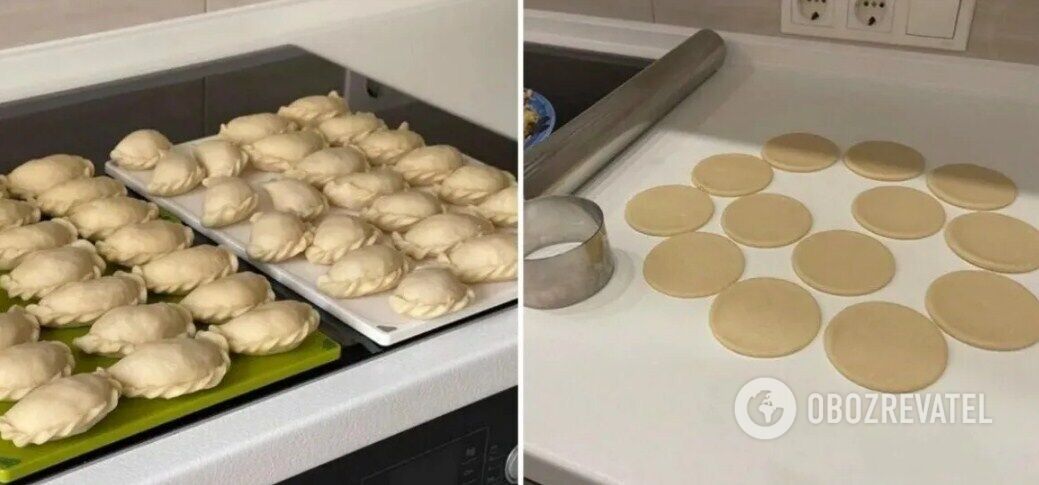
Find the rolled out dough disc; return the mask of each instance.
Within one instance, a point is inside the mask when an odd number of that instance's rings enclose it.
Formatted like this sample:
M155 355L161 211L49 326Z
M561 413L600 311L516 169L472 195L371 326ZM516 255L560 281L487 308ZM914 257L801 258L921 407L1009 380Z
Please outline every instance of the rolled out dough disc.
M778 136L767 141L762 151L762 157L769 163L777 168L794 172L809 172L821 170L835 163L841 154L837 145L828 139L817 135L806 133L792 133Z
M855 198L852 207L852 215L864 227L875 234L897 239L920 239L936 233L944 226L946 216L941 204L932 196L916 189L900 186L881 186L864 191Z
M895 264L893 255L882 243L871 237L857 232L845 230L832 230L812 234L798 243L793 252L793 266L795 271L804 282L815 289L832 294L846 296L864 295L876 291L888 284L894 276Z
M810 230L812 223L812 216L808 209L800 202L784 195L768 193L760 193L742 197L734 201L724 210L721 220L722 227L726 234L735 241L748 246L767 248L785 246L796 242Z
M905 306L887 302L874 301L852 305L837 314L829 323L823 336L827 355L833 366L848 379L862 386L876 391L898 393L915 391L929 386L941 376L947 365L947 345L941 332L936 325L923 315Z
M1010 278L990 272L977 270L966 270L946 274L935 280L928 288L925 301L927 310L938 325L953 337L969 345L989 350L1016 350L1031 346L1039 340L1039 300L1023 286Z
M726 347L734 352L752 357L778 357L794 353L806 346L815 338L821 325L820 307L810 293L795 283L775 278L753 278L736 283L721 292L713 302L710 312L710 325L715 338Z
M926 180L929 188L937 197L950 204L969 209L990 210L1007 206L1015 200L1018 190L1012 180L998 171L972 164L952 164L939 167L929 173Z
M925 160L922 154L910 147L899 143L887 141L865 141L852 146L845 155L844 160L847 167L852 171L864 177L876 180L887 181L899 181L911 179L923 173L925 166Z
M685 185L665 185L648 189L637 194L626 204L625 217L630 226L641 233L657 236L669 236L698 229L710 219L714 211L714 206L709 196L701 190Z
M950 248L963 259L985 269L1007 273L1023 273L1039 268L1039 230L1016 218L993 212L975 212L959 216L950 221L945 231L945 239Z
M739 248L727 238L714 234L698 232L680 234L667 239L660 243L651 250L644 261L643 272L644 278L657 291L671 296L683 298L693 298L716 294L739 279L744 269L744 258Z
M756 156L736 153L730 153L708 157L697 164L692 173L692 180L693 184L712 195L731 197L755 193L765 188L771 183L773 176L773 170L769 164Z

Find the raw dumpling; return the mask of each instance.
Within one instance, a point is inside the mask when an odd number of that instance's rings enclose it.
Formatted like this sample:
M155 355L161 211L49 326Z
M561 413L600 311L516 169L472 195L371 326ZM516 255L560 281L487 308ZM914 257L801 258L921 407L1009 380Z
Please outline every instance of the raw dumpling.
M131 170L147 170L153 168L159 160L172 149L172 144L165 136L156 130L142 129L130 133L119 142L110 154L111 158L121 167Z
M180 337L142 344L132 352L108 368L108 373L123 385L123 395L130 397L158 398L169 399L217 386L222 380L230 365L227 340L222 336L210 331L199 331L194 338Z
M325 141L319 133L308 130L297 132L290 132L272 135L242 146L249 156L253 166L259 170L270 172L284 172L309 155L325 147Z
M302 180L315 186L320 187L339 176L368 170L368 164L362 152L352 147L334 147L320 150L309 155L284 174L289 177Z
M40 194L36 201L42 211L52 216L64 216L76 205L98 199L127 195L127 188L117 181L107 176L99 176L97 177L73 179L54 186Z
M274 210L294 214L305 220L313 219L324 213L328 208L328 202L321 192L307 183L297 179L276 179L263 184L263 189L269 194Z
M433 215L444 212L443 204L433 195L420 190L405 190L400 192L377 197L362 213L366 219L381 229L388 231L403 231L421 220Z
M475 237L493 232L493 225L484 219L466 214L447 213L433 215L413 225L402 235L398 232L391 233L396 246L409 255L420 260L429 257L435 257L448 251L460 243Z
M35 197L52 187L72 179L91 177L94 173L94 166L91 161L79 156L63 154L56 154L41 158L27 161L17 167L7 175L7 181L10 192L21 198Z
M20 344L9 347L0 352L0 401L17 401L37 387L70 374L75 363L71 349L61 342L53 341L38 341Z
M214 139L199 143L192 148L195 159L202 165L205 170L207 177L237 176L243 171L247 164L248 158L244 151L230 141Z
M403 122L396 130L381 130L373 132L356 142L356 146L362 151L373 165L392 165L405 154L425 144L424 140L421 135L410 130L407 122Z
M463 282L472 283L512 280L516 278L518 257L517 238L515 234L499 233L472 238L459 244L444 254L440 255L440 260L450 266Z
M512 185L489 196L476 206L477 211L496 225L502 227L516 227L518 220L518 216L517 212L518 204L518 191L516 186Z
M142 276L148 289L154 292L164 294L179 294L186 293L201 285L215 280L237 271L238 261L234 254L223 248L210 245L201 245L175 251L133 268L133 273Z
M318 125L318 129L333 146L346 146L355 143L370 133L388 128L385 122L369 112L359 112L337 116L323 121Z
M40 326L36 317L29 313L22 307L18 305L13 305L5 312L0 314L0 350L16 345L30 342L34 342L39 339L40 331Z
M252 223L250 239L247 249L249 256L257 260L267 262L281 262L301 253L309 246L313 239L313 231L310 225L304 222L295 214L284 212L262 212L253 215L250 219Z
M110 309L120 306L141 304L147 300L147 290L142 277L124 272L117 272L112 275L79 282L67 283L40 299L37 304L30 304L26 307L27 311L37 317L44 327L70 327L88 325Z
M65 246L75 241L78 235L78 231L68 220L61 218L56 218L50 220L8 229L0 232L0 270L10 270L27 254L39 250Z
M171 151L162 157L155 166L152 177L147 186L147 190L149 194L167 197L184 194L196 188L206 176L205 168L194 158L185 154Z
M80 236L90 239L103 239L119 228L132 224L150 221L158 217L159 210L157 204L126 196L115 196L90 201L77 205L71 209L67 217L70 222L78 229Z
M257 208L259 201L259 196L249 183L237 177L218 177L205 180L203 184L207 189L205 193L203 204L202 224L207 227L223 227L247 219Z
M274 300L275 296L267 278L258 274L250 272L243 272L229 275L205 284L201 285L186 295L179 303L189 310L194 319L209 324L220 323L232 318L236 317L257 306Z
M379 242L382 234L370 224L358 218L343 214L331 214L322 219L315 229L312 243L305 251L306 258L312 263L328 265L333 263L350 251Z
M67 246L37 251L26 255L9 273L0 275L0 285L9 295L24 299L37 298L46 295L65 283L84 281L100 277L106 266L104 260L98 255L94 245L85 240L78 240Z
M73 340L73 344L86 353L114 357L122 357L132 352L141 344L171 338L194 335L196 330L192 320L192 316L186 307L175 303L152 303L154 304L120 306L107 311L92 324L88 333Z
M266 303L253 309L222 324L209 327L211 331L226 337L232 352L249 355L270 355L293 350L308 336L316 330L320 319L318 312L309 304L292 300L285 300Z
M39 222L41 215L40 209L32 203L8 199L0 199L0 231L11 228Z
M165 220L153 220L148 222L126 225L116 230L103 240L97 243L97 250L107 261L125 266L139 265L146 263L169 253L189 247L193 243L194 232L185 225Z
M441 182L439 193L440 197L453 204L471 205L478 204L491 195L496 193L507 187L512 182L507 173L493 167L482 165L471 164L460 167L453 172Z
M219 137L240 145L249 144L269 136L294 131L299 128L297 124L291 120L273 113L258 113L256 114L246 115L235 118L220 127Z
M323 191L333 205L354 210L360 210L367 206L378 196L397 192L406 188L406 183L401 175L391 170L385 169L378 169L367 172L356 173L338 177L329 182L324 186Z
M400 314L423 320L436 318L442 315L460 310L468 305L475 296L473 291L459 280L452 272L444 268L428 267L418 269L404 277L397 286L390 298L390 305L393 310Z
M312 125L344 113L348 112L348 108L344 99L335 91L331 91L327 96L321 95L306 96L298 99L287 106L281 107L278 111L278 115L291 119L302 125Z
M413 186L427 186L439 183L463 164L462 154L454 147L447 145L435 145L417 148L401 157L394 166L395 170L402 174L406 181Z
M317 278L317 287L326 294L338 298L353 298L380 292L394 288L410 268L410 264L401 252L388 246L377 244L363 247L347 253L329 269L328 273Z
M0 438L12 442L18 448L31 444L38 445L80 434L90 429L108 415L118 404L122 387L103 370L99 370L94 373L85 373L57 379L32 391L0 417Z

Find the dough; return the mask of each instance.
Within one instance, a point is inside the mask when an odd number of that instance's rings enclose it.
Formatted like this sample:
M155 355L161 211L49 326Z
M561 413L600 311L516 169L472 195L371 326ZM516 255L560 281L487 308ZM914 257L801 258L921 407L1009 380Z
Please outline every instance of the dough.
M284 173L288 177L301 180L320 188L338 176L367 171L369 167L363 153L352 147L334 147L320 150L307 156L292 168Z
M428 267L415 270L404 277L397 286L390 298L390 306L396 313L423 320L427 320L458 311L466 307L475 297L473 290L461 282L452 272L444 268Z
M314 236L312 227L294 214L285 212L261 212L253 215L250 219L252 223L250 239L247 252L250 257L260 261L269 262L281 262L300 254L312 243Z
M106 238L116 230L127 225L151 221L158 217L159 211L157 204L126 196L116 196L93 200L77 205L71 209L67 217L70 222L79 230L79 236L94 240Z
M625 219L632 228L644 234L656 236L670 236L685 232L693 231L704 225L714 214L714 204L706 193L693 187L682 185L665 185L651 188L638 193L626 204Z
M463 165L463 158L461 152L449 145L435 145L417 148L401 157L394 166L395 170L402 174L406 181L413 186L427 186L440 183L452 173Z
M294 131L299 128L295 122L287 118L279 116L273 113L259 113L237 117L220 127L219 137L240 145L250 144L269 136Z
M124 266L130 266L143 264L175 251L189 247L193 243L194 233L190 228L181 224L165 220L152 220L147 222L127 225L116 230L106 238L97 243L98 251L107 261Z
M690 232L671 237L656 245L645 258L643 269L643 275L648 284L658 291L670 296L682 298L694 298L716 294L738 280L743 273L745 264L742 252L733 242L726 238L715 234L700 232Z
M312 244L305 250L305 255L308 261L317 264L330 265L344 256L347 252L379 242L382 238L382 234L370 224L356 217L343 214L329 214L315 228Z
M753 155L734 153L729 153L708 157L697 164L692 173L692 184L711 195L731 197L745 195L761 191L771 183L773 176L773 169L767 162Z
M444 212L444 205L433 195L420 190L406 190L377 197L362 213L363 217L381 229L388 231L401 231L405 230L421 220L433 215Z
M976 270L965 270L945 274L934 281L928 288L925 301L927 310L935 322L951 336L969 345L990 350L1016 350L1028 347L1039 341L1039 300L1026 288L1012 279L998 274Z
M205 168L192 157L178 152L171 151L163 156L158 162L147 186L147 190L149 194L167 197L179 195L189 192L198 186L206 176Z
M992 169L972 164L951 164L936 168L929 173L926 180L929 188L938 198L950 204L969 209L982 210L991 210L1004 207L1012 203L1017 195L1017 188L1013 181L1005 175Z
M181 337L142 344L134 351L108 368L109 374L122 384L125 397L161 398L168 399L215 387L221 382L230 365L227 340L222 336L210 331L199 331L194 338Z
M840 155L839 147L831 141L818 135L806 133L793 133L778 136L769 140L763 147L762 156L767 162L777 168L793 172L811 172L821 170L830 166L837 161Z
M463 241L485 234L489 234L494 231L493 226L489 221L475 216L464 214L446 213L431 216L415 224L402 234L398 232L392 233L392 238L395 245L407 254L419 260L431 257L436 257L450 250Z
M252 166L262 171L273 172L284 172L309 155L325 147L325 141L319 133L308 130L297 132L289 132L271 135L242 146L243 150L249 155Z
M133 268L133 273L143 278L149 290L163 294L181 294L186 293L201 285L235 272L238 267L237 257L227 249L210 245L200 245L175 251Z
M195 158L203 167L208 177L232 177L237 176L246 168L248 161L248 157L243 150L230 141L219 139L213 139L199 143L192 148L192 152Z
M518 203L519 199L517 186L513 185L489 196L477 206L477 211L486 218L490 220L496 225L500 227L516 227L518 222Z
M107 176L97 176L99 177L73 179L51 187L37 197L36 202L43 212L52 216L64 216L76 205L98 199L127 195L127 188L117 181Z
M997 213L987 212L975 212L959 216L950 221L945 231L945 239L950 248L963 259L982 268L1005 273L1025 273L1039 268L1039 232L1032 226L1018 219Z
M360 210L371 204L374 199L380 196L400 191L406 189L406 183L401 175L389 169L377 169L369 172L356 173L338 177L326 184L323 188L323 193L333 205L354 210Z
M754 278L737 282L720 293L712 303L709 319L711 330L716 339L727 348L737 353L751 357L768 358L789 355L807 346L818 334L821 324L821 312L818 304L809 292L795 283L775 278Z
M333 117L348 112L348 108L344 99L334 90L325 95L315 95L299 98L287 106L281 107L278 111L278 115L288 118L303 126L316 124Z
M440 261L450 266L463 282L468 283L515 280L517 276L518 254L517 235L509 233L498 233L473 238L459 244L440 256Z
M13 305L5 312L0 314L0 351L9 347L23 343L34 342L38 340L40 335L40 326L36 317L25 311L24 308L18 305Z
M56 218L51 220L12 228L0 232L0 270L9 270L15 267L25 255L35 251L64 246L69 244L76 240L78 233L76 229L68 220L61 218Z
M323 121L318 125L318 129L327 140L334 146L347 146L355 143L369 134L381 130L385 130L387 126L384 121L376 117L372 112L356 112L333 117Z
M724 232L736 242L752 247L771 248L789 245L801 239L812 227L812 215L802 203L788 196L770 193L760 193L741 197L734 201L723 211L721 222Z
M201 217L202 224L206 227L224 227L247 219L256 209L259 203L259 196L249 183L237 177L212 177L205 180L203 184L206 188L203 203L203 213Z
M408 260L397 250L388 246L377 244L363 247L349 252L331 266L327 274L317 277L317 286L323 293L338 298L353 298L376 293L394 288L410 268Z
M320 319L318 312L307 303L290 300L283 300L263 304L225 323L209 327L210 331L220 334L226 338L232 351L239 354L252 355L268 355L286 352L294 349L317 329Z
M88 325L110 309L120 306L141 304L147 300L147 289L141 277L123 272L117 272L110 276L105 276L80 282L67 283L40 299L37 304L30 304L26 307L27 311L37 317L43 326L60 328Z
M470 164L459 167L441 181L438 192L441 198L450 203L464 205L477 205L491 195L510 185L511 181L510 176L505 172L493 167L481 165Z
M925 388L937 380L945 370L947 362L947 345L939 328L924 316L910 308L889 302L872 301L852 305L837 314L829 323L824 334L826 353L832 365L846 378L866 388L881 392L899 393L916 391Z
M116 146L110 154L111 158L121 167L131 170L148 170L153 168L161 157L162 157L172 149L172 144L165 136L156 130L142 129L127 134Z
M71 373L74 363L72 351L63 343L55 341L40 341L20 344L9 347L0 352L0 401L16 401L22 398L35 388Z
M918 190L901 186L881 186L864 191L855 198L852 207L852 213L857 222L868 230L879 235L897 239L919 239L935 234L945 225L945 212L940 203L931 196Z
M23 199L37 196L52 187L72 179L90 177L94 175L94 166L91 161L79 156L63 154L55 154L38 159L34 159L23 163L10 172L7 176L7 184L11 193Z
M852 146L845 155L844 160L846 166L852 171L864 177L876 180L887 181L901 181L911 179L923 173L925 168L925 160L922 154L910 147L899 143L887 141L865 141Z
M121 386L107 375L105 371L101 370L94 373L84 373L58 379L32 391L0 417L0 438L10 441L19 448L32 444L37 445L65 438L86 432L103 419L118 405Z
M88 333L73 340L74 345L86 353L118 358L133 352L138 345L170 338L194 335L196 330L192 320L192 315L185 307L175 303L155 303L151 304L120 306L107 311L92 324Z
M24 299L38 298L46 295L65 283L88 280L100 277L106 267L104 260L98 255L94 246L86 240L78 240L67 246L37 251L26 255L16 267L6 274L0 275L0 286L11 296Z
M32 203L7 199L0 199L0 231L11 228L39 222L41 215L40 209Z
M257 306L274 300L275 296L269 282L266 277L252 272L242 272L229 275L205 284L201 285L186 295L179 303L189 310L194 319L209 324L220 323L240 315Z
M421 135L410 130L408 123L404 122L396 129L384 129L373 132L355 142L356 146L364 152L371 164L378 165L392 165L401 157L410 151L425 145L424 140Z
M300 180L290 179L280 179L266 182L262 188L269 194L274 210L294 214L305 220L314 219L323 214L328 208L328 202L321 192L312 186Z
M813 234L804 239L795 246L792 259L794 271L808 285L822 292L843 296L855 296L869 294L886 286L894 276L895 268L895 260L889 249L874 238L857 232L845 230L831 230Z

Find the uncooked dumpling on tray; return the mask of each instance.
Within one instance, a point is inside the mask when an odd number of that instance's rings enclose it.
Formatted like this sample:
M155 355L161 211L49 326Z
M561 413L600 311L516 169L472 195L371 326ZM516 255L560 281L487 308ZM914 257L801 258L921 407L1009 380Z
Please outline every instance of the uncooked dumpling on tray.
M170 151L161 158L155 166L152 176L147 186L147 190L149 194L167 197L184 194L196 188L206 176L206 170L196 159L189 155L174 151Z
M210 327L210 331L225 336L231 349L235 353L249 355L268 355L290 351L294 349L317 329L320 319L318 312L307 303L290 300L283 300L263 304L222 324Z
M347 146L353 144L373 132L387 128L385 122L369 112L357 112L344 114L324 120L318 124L318 129L332 146Z
M372 132L354 144L367 156L370 163L374 165L391 165L408 152L425 145L424 139L417 133L409 129L408 123L404 122L396 129L386 129Z
M149 129L143 129L132 132L124 137L116 146L110 154L111 158L121 167L131 170L148 170L154 168L159 159L172 149L172 143L158 131Z
M257 306L274 300L275 296L269 282L266 277L252 272L243 272L229 275L205 284L201 285L186 295L180 302L191 314L194 319L209 324L221 323L229 319L236 317Z
M397 286L390 298L390 305L395 312L409 317L426 320L464 309L475 297L473 290L460 281L451 271L445 268L428 267L418 269L405 276Z
M220 127L219 137L240 145L249 144L272 135L296 131L299 127L295 122L287 118L271 113L258 113L236 117Z
M203 204L202 224L207 227L222 227L245 220L255 211L259 203L259 196L249 183L240 178L234 177L216 177L205 180L203 184L206 188Z
M98 199L117 196L123 196L127 195L127 189L119 182L107 176L97 176L99 177L81 178L73 179L54 186L43 192L36 198L36 202L43 212L52 216L64 216L76 205Z
M307 156L325 147L325 141L319 133L309 130L275 134L241 146L249 156L252 166L262 171L271 172L283 172L291 168Z
M64 154L56 154L25 162L18 166L7 175L8 188L12 194L23 199L37 196L51 187L72 179L90 177L94 175L94 166L91 161L79 156Z
M169 399L215 387L222 381L230 365L227 340L222 336L208 331L199 331L194 338L180 337L142 344L134 351L108 368L108 373L123 385L123 394L128 397L158 398Z
M26 305L27 311L36 316L43 326L56 328L88 325L110 309L120 306L141 304L147 300L147 289L142 278L136 275L124 272L117 272L112 275L84 281L65 284L40 299L38 303Z
M301 180L320 188L333 179L339 176L365 171L369 169L368 163L363 153L354 147L332 147L320 150L309 155L300 161L292 168L284 172L287 177Z
M34 203L8 199L0 199L0 230L31 224L39 222L41 215L40 209Z
M518 244L517 235L510 233L497 233L476 237L462 242L440 256L440 261L450 266L464 283L473 283L513 280L517 277L518 257Z
M31 444L38 445L80 434L86 432L103 419L118 405L121 390L121 386L104 371L100 370L94 373L84 373L61 378L44 385L31 392L0 417L0 438L13 442L16 447L24 447Z
M0 275L0 286L11 296L25 299L38 298L46 295L65 283L87 280L100 277L106 267L106 263L98 254L93 244L85 240L78 240L67 246L37 251L27 255L9 273Z
M246 251L250 257L260 261L269 262L281 262L302 253L312 242L314 236L312 227L297 216L291 213L274 211L256 213L249 219L252 223L249 243Z
M500 227L516 227L518 222L518 186L512 185L501 190L489 196L476 206L477 211L496 225Z
M421 220L433 215L445 212L443 204L436 196L420 190L405 190L381 196L372 201L371 205L362 211L362 215L373 224L386 231L401 231L405 230Z
M455 147L448 145L434 145L417 148L401 157L394 165L394 169L400 173L411 186L426 186L438 184L459 167L463 165L463 156Z
M292 213L305 220L314 219L323 214L328 208L328 202L321 192L309 184L300 180L285 178L263 183L263 189L269 194L273 207L277 211Z
M108 261L125 266L140 265L175 251L189 247L193 243L194 233L190 228L182 224L165 220L152 220L146 222L127 225L118 229L97 244L98 252Z
M471 164L462 166L443 179L439 187L439 196L446 201L454 204L465 205L473 205L478 204L487 198L503 189L512 183L512 179L506 172L489 166Z
M68 220L77 228L81 237L94 240L103 239L119 228L132 224L147 222L156 219L160 211L156 204L135 198L124 196L116 196L93 200L77 205L71 209L67 216Z
M192 147L192 152L195 158L204 167L207 177L232 177L237 176L244 170L248 163L248 155L240 148L230 141L219 139L212 139L200 143Z
M188 309L178 303L159 303L121 306L107 311L92 324L88 333L73 340L73 345L87 353L113 357L122 357L132 352L141 344L182 336L193 336L196 330L192 320L192 316Z
M63 343L54 341L37 341L12 346L0 352L0 401L15 401L22 398L35 388L71 373L74 365L74 359L71 349Z
M201 285L235 272L238 267L238 259L234 254L224 248L210 245L200 245L175 251L155 259L147 263L133 267L133 273L142 277L148 289L156 293L167 294L181 294L186 293Z
M35 251L68 245L77 239L78 231L68 220L60 218L50 220L8 229L0 232L0 270L11 270L27 254Z
M337 177L323 186L323 193L333 205L352 210L360 210L368 206L379 196L393 193L406 189L406 183L400 174L388 169L376 169L368 172L361 172Z
M13 305L5 312L0 314L0 350L19 344L38 341L40 333L40 326L36 317L29 313L22 307L18 305Z
M479 217L466 214L445 213L431 216L415 224L402 234L398 232L391 234L395 245L407 254L419 260L440 255L446 252L465 240L494 232L493 225L488 221Z
M325 95L315 95L299 98L288 105L281 107L278 111L279 115L293 120L301 125L313 125L341 114L348 112L348 107L344 99L334 90Z
M383 236L380 231L367 222L359 218L344 214L327 214L316 226L312 243L305 249L305 256L311 263L330 265L344 256L347 252L379 242Z
M317 286L323 293L338 298L353 298L381 292L394 288L411 267L406 257L397 249L381 244L375 244L348 252L332 266L326 274L318 277Z

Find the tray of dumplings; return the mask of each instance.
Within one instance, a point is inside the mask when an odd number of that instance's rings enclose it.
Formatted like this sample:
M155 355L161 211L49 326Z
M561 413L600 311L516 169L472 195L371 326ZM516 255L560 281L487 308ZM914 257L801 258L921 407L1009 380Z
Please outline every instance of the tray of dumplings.
M303 97L275 112L241 116L222 125L219 135L174 146L159 131L145 129L130 133L116 145L106 166L106 172L382 346L390 345L512 302L517 298L517 188L513 175L470 158L450 145L429 145L405 123L394 129L371 113L351 112L337 93ZM175 235L155 233L111 237L98 249L128 264L139 264L136 254ZM148 265L141 268L147 278Z

